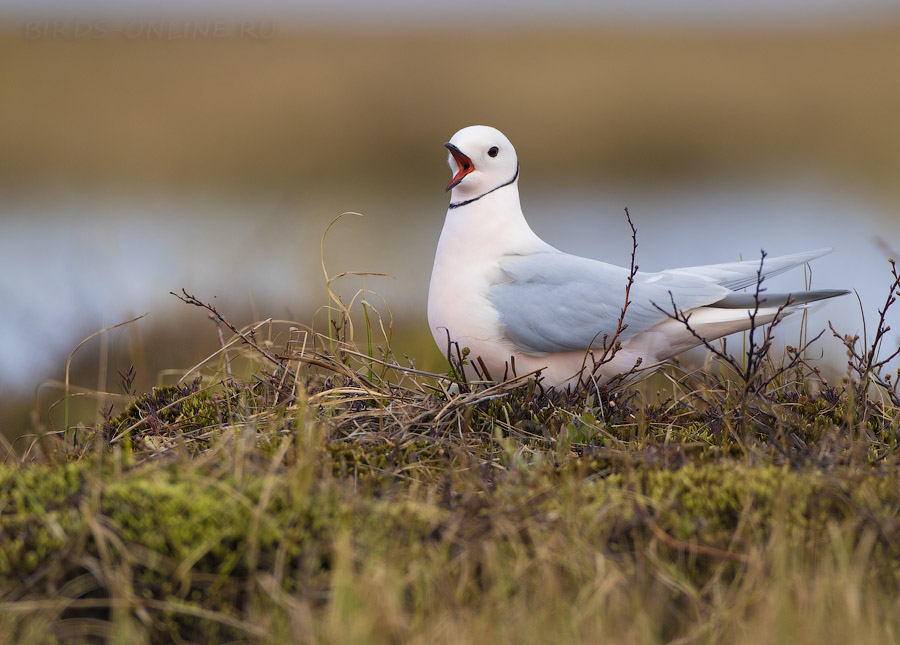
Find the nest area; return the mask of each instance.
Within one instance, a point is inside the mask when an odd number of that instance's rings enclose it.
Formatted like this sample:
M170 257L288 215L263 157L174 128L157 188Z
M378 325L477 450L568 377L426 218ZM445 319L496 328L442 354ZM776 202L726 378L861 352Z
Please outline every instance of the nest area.
M103 422L40 433L0 468L0 634L9 642L91 642L123 634L134 642L194 641L461 642L560 637L575 641L656 642L789 637L797 633L885 639L900 628L894 605L900 585L900 462L896 450L900 420L895 378L882 374L889 354L847 336L848 374L829 383L797 348L776 359L765 336L750 345L753 357L715 357L702 369L688 371L674 365L626 383L548 390L535 377L492 383L466 381L458 363L445 374L427 374L389 352L389 327L367 316L366 343L355 344L346 309L331 320L328 335L297 328L280 329L270 321L238 330L210 306L186 295L190 304L207 308L235 337L178 382L141 395L132 391L133 370L121 371L122 402L103 409Z

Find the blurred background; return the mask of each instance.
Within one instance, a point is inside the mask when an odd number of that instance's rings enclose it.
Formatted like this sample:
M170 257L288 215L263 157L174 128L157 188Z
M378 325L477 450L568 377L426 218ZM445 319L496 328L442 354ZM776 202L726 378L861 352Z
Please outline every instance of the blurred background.
M68 354L91 333L146 312L144 319L86 343L73 360L73 385L118 392L116 370L136 365L140 390L167 380L163 369L186 369L219 347L217 331L203 313L168 294L183 287L239 325L271 317L309 324L327 299L319 245L327 224L345 210L363 213L336 223L325 244L327 270L390 273L394 278L366 278L365 287L385 297L395 320L394 347L424 369L444 369L427 329L425 306L431 263L447 205L446 142L458 128L477 123L498 126L518 148L523 208L535 232L561 249L625 265L630 259L630 234L622 210L628 206L638 231L638 264L648 270L829 247L836 251L813 264L812 286L857 289L870 333L891 283L887 259L900 240L900 4L878 0L723 3L712 0L500 3L490 10L473 0L426 6L411 0L280 3L155 2L16 0L0 4L0 429L13 437L34 427L33 409L47 426L59 429L59 387ZM813 313L811 331L833 323L842 333L864 332L858 299L850 295ZM803 285L802 270L774 279L769 288L796 289ZM820 344L826 363L843 364L841 345L830 339ZM347 277L333 286L348 302L364 283ZM785 326L784 341L796 343L797 328Z

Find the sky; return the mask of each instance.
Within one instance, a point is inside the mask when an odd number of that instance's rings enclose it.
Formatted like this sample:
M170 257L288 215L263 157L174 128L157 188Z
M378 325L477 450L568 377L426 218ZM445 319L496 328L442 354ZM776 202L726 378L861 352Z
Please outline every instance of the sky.
M545 0L506 0L490 3L479 0L456 0L452 2L424 3L417 0L383 0L376 2L361 0L265 0L249 3L239 0L158 0L150 4L144 0L5 0L0 6L0 19L13 20L36 16L83 15L104 15L147 16L195 14L199 15L271 17L289 20L394 26L398 24L447 21L453 23L493 23L507 27L518 22L602 20L653 23L701 23L718 22L747 24L757 22L769 27L787 23L811 25L836 21L869 20L885 15L900 13L900 2L894 0L758 0L752 3L731 0L570 0L550 3Z

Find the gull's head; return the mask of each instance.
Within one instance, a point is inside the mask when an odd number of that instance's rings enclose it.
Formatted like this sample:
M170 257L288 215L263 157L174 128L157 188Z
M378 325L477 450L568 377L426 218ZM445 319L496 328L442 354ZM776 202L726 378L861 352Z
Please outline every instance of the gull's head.
M455 133L449 142L443 145L449 150L448 163L453 173L453 177L446 191L453 190L453 200L457 201L476 198L505 185L514 183L518 175L518 162L515 150L509 140L498 130L488 126L477 125L464 128Z

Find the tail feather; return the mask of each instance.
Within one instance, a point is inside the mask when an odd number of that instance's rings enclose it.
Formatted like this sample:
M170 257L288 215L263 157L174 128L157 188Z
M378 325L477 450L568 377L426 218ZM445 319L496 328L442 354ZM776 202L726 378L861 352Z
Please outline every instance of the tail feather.
M786 293L770 294L766 292L759 293L758 299L755 294L747 293L734 293L708 306L726 309L747 309L779 307L799 307L814 302L848 294L848 290L815 290L792 293Z
M764 325L773 322L777 317L788 316L816 302L850 293L843 290L819 290L801 292L794 294L775 294L761 293L758 300L753 294L741 293L734 293L713 304L688 311L691 329L708 341L724 336L749 329L751 324ZM677 321L669 320L659 328L666 334L669 349L661 354L660 358L671 356L697 345L694 335L683 330L679 331L674 325Z

